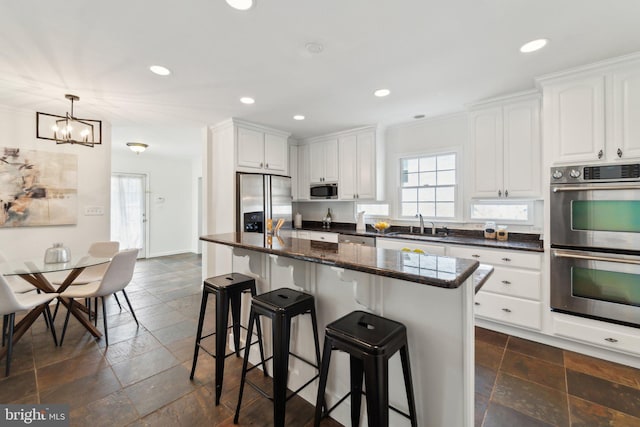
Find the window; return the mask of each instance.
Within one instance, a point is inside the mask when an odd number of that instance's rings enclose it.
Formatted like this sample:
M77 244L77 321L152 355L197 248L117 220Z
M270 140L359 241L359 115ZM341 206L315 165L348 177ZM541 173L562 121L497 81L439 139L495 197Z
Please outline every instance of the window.
M367 216L379 216L384 217L389 216L389 205L382 203L378 204L370 203L364 204L357 204L356 212L360 212L365 211Z
M454 218L456 210L456 153L451 153L436 155L401 159L401 179L400 200L402 217L414 217L418 212L426 217L437 218Z

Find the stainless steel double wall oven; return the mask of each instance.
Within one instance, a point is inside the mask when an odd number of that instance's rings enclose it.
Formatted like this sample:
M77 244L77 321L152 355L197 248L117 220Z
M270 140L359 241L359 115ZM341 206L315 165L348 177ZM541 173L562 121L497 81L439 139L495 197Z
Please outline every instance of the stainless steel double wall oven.
M609 165L563 166L551 168L550 202L551 279L551 308L555 310L640 327L640 164L613 164Z

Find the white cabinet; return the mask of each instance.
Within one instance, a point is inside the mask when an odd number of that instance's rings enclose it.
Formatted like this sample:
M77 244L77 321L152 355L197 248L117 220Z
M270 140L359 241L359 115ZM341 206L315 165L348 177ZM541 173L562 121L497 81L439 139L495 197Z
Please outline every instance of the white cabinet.
M475 105L469 114L469 141L471 146L473 166L472 185L474 197L536 197L540 195L540 185L541 181L539 99L538 93L528 92Z
M309 144L309 175L310 183L337 183L339 178L338 153L338 138L333 138L328 140L316 142Z
M338 243L338 233L326 232L308 231L298 230L295 237L299 239L327 242L334 243Z
M598 68L590 67L586 70L573 70L565 73L537 79L543 90L543 115L545 144L551 151L551 161L556 164L567 163L592 163L600 161L626 161L631 158L640 158L640 61L636 59L622 62L604 63Z
M640 354L640 337L635 329L609 323L558 313L553 313L553 319L554 333L559 336L565 337L574 340L584 342L608 349L630 353L636 355Z
M308 145L292 145L289 149L289 157L290 161L289 168L289 173L292 179L292 196L294 201L304 201L310 199L309 188L309 166Z
M234 122L236 135L236 147L237 153L236 164L238 170L243 171L284 174L288 174L288 134L271 129L264 128L254 125Z
M376 247L378 248L398 250L410 252L426 253L427 254L443 256L446 254L446 245L429 244L414 240L404 239L384 238L376 237Z
M369 131L350 135L339 137L339 198L342 200L365 199L376 199L376 155L375 132Z
M477 317L508 324L539 330L542 324L541 281L541 268L542 258L541 254L518 251L483 249L474 247L453 245L448 248L448 256L471 259L494 266L494 272L488 279L476 296L475 307L475 313Z
M299 166L298 159L299 147L296 145L290 145L289 148L289 175L291 178L291 188L292 200L294 201L298 200L298 196L300 191L299 188L301 181L299 175Z

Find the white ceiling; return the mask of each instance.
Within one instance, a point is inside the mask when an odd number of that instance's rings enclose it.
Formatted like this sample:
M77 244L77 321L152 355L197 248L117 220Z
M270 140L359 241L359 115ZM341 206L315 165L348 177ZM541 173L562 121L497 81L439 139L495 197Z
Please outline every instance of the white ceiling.
M0 0L0 104L62 114L70 108L63 95L70 92L81 97L74 110L77 116L110 121L115 128L132 129L151 127L149 144L179 145L180 132L162 132L163 127L194 128L236 117L289 131L296 137L307 137L373 123L387 124L410 121L414 115L424 114L428 117L462 110L466 103L501 94L532 88L534 76L640 50L640 0L320 0L258 0L257 7L247 12L234 11L222 0L113 0L97 2L82 0ZM551 42L544 50L526 55L517 50L523 42L544 36ZM174 71L170 77L158 77L147 70L151 64L161 64ZM309 42L322 43L324 52L312 56L304 47ZM375 98L371 93L378 88L388 88L393 92L386 98ZM249 106L239 103L240 96L253 96L257 103ZM291 119L294 114L304 114L308 119L300 123Z

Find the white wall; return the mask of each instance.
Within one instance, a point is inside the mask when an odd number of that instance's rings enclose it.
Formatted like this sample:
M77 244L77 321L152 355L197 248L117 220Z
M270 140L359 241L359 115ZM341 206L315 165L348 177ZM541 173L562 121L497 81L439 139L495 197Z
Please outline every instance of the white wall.
M36 139L35 120L35 111L20 111L0 105L0 128L3 132L3 138L0 147L16 147L51 152L76 154L78 158L78 216L76 225L32 227L0 228L0 251L9 259L39 258L44 256L45 250L55 242L61 242L71 249L72 255L85 254L91 242L109 239L110 184L111 156L111 126L103 121L103 143L92 148L81 146L65 144L58 145L54 142ZM84 216L85 206L99 206L104 208L105 215L100 216Z
M195 208L195 186L193 177L195 173L193 160L159 156L154 155L150 150L138 155L132 152L118 150L112 153L112 172L144 174L148 175L149 203L148 210L149 238L149 245L147 249L147 257L154 257L187 252L197 252L197 237L194 233L193 221Z

